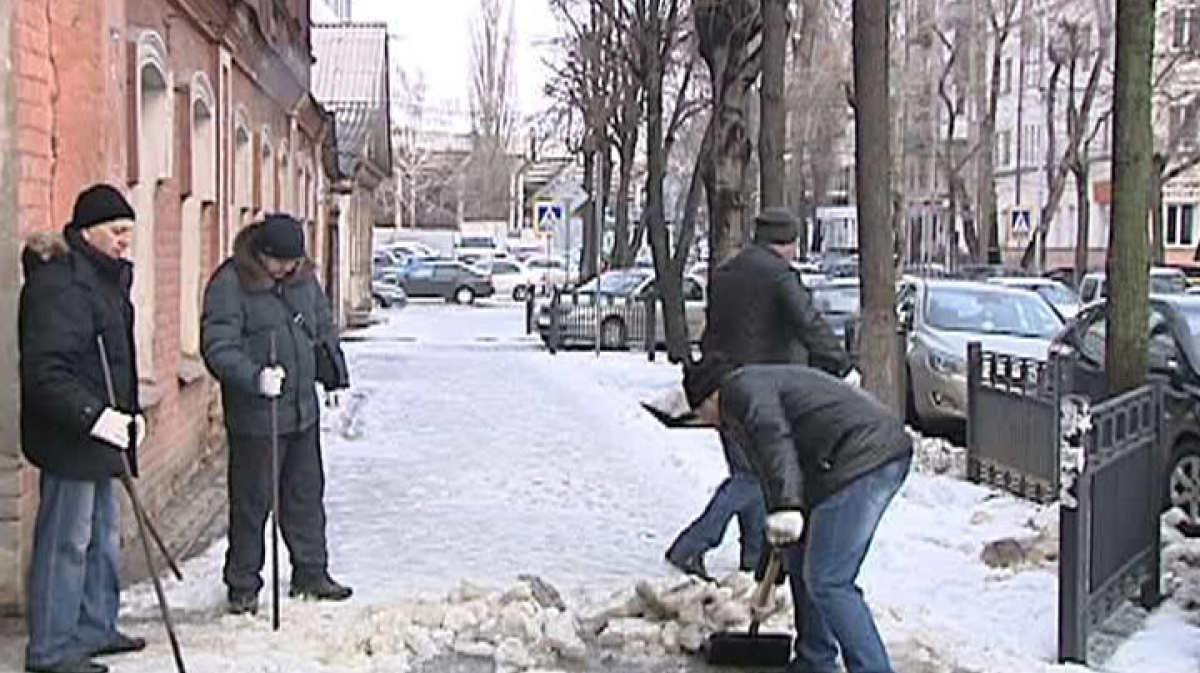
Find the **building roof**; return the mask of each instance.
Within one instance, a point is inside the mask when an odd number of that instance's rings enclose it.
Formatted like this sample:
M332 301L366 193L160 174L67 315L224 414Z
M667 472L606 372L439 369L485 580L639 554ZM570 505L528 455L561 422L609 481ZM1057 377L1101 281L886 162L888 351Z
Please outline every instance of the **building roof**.
M377 105L386 102L385 74L387 69L387 26L383 23L314 24L312 31L313 52L316 60L312 70L312 87L314 95L323 103L368 103Z

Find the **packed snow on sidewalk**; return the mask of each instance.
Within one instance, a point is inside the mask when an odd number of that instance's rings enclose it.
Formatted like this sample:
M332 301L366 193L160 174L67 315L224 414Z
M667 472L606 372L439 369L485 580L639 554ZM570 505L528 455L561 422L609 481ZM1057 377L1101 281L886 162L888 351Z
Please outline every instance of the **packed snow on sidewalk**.
M336 605L284 600L282 632L270 631L269 590L258 617L225 617L220 570L224 543L186 565L184 582L167 581L190 671L405 671L435 657L450 655L494 662L498 670L571 669L596 660L627 662L613 670L695 652L712 631L746 627L752 579L736 573L736 529L708 562L722 580L710 585L679 576L660 557L675 532L697 514L724 471L717 440L706 430L666 430L638 406L678 380L676 368L632 355L568 353L554 357L520 344L444 350L372 340L348 348L358 382L347 411L325 423L332 572L360 590L352 602ZM863 588L901 671L998 673L1083 670L1054 665L1057 585L1054 541L1057 513L960 481L962 451L940 440L919 440L918 466L882 523L862 577ZM1118 672L1194 673L1200 661L1200 543L1189 542L1168 528L1165 585L1173 600L1148 618L1133 613L1102 670ZM142 584L126 594L123 615L132 630L152 640L147 653L116 662L116 673L162 672L173 667L151 588ZM779 588L768 630L787 629L791 610L786 588Z

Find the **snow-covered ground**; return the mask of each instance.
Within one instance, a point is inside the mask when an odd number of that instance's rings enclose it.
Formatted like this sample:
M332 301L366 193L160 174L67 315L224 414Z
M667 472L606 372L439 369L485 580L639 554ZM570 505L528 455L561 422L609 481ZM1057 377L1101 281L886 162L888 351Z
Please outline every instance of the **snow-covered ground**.
M732 576L723 591L687 583L664 564L661 555L677 531L699 512L725 470L716 436L705 430L666 430L637 406L678 380L677 368L636 354L548 353L524 333L520 306L461 307L416 303L346 344L355 386L345 414L326 420L325 446L332 574L356 588L354 600L338 606L285 601L282 632L271 633L267 605L257 618L223 616L222 542L186 566L184 583L167 582L190 671L400 671L440 654L495 659L509 667L573 667L584 652L657 658L680 671L680 660L660 658L691 646L698 634L746 619L739 600L749 589L746 579ZM1049 529L1056 513L929 471L912 475L882 524L861 581L900 671L997 673L1077 670L1054 665L1057 587L1054 565L1033 553L1013 567L992 568L980 559L989 543L1002 539L1035 540ZM1187 575L1168 577L1179 598L1145 620L1133 613L1125 632L1132 633L1098 669L1118 673L1194 673L1200 669L1200 630L1194 626L1200 584ZM117 673L172 671L171 658L148 585L127 592L123 616L131 630L152 640L146 654L111 661ZM736 531L730 530L726 544L707 559L710 570L721 576L737 568ZM1200 563L1200 548L1173 537L1166 558L1177 566ZM774 626L786 627L788 608L781 602Z

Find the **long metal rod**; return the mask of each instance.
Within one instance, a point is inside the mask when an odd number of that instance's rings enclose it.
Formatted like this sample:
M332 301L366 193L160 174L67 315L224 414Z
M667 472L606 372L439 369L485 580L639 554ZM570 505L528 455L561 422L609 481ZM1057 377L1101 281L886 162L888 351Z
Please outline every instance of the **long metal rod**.
M279 523L280 499L279 473L280 469L278 435L278 397L270 397L271 451L272 520L272 629L278 631L281 625L279 559L279 549L280 527ZM272 367L277 365L277 351L276 334L273 330L270 335L269 358Z
M133 482L131 464L127 451L119 451L123 464L123 470L120 479L130 498L136 521L141 545L160 609L161 617L167 632L174 660L178 673L186 673L186 667L182 655L181 648L170 613L165 592L158 574L148 538L150 525ZM116 408L116 399L112 373L103 336L97 334L97 344L110 407ZM137 439L136 421L131 420L129 427L129 449L135 448Z

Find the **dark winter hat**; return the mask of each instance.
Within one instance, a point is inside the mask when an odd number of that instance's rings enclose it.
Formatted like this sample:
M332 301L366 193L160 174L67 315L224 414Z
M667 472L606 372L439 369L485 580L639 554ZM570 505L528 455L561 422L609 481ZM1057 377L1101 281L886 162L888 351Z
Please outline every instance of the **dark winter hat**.
M733 363L719 353L708 353L699 361L685 366L683 385L689 406L693 409L697 408L707 399L720 388L725 379L736 367Z
M80 193L75 203L71 221L68 226L74 229L81 230L93 226L124 219L132 220L136 219L134 210L122 194L115 188L106 184L97 184Z
M285 214L272 214L266 216L260 225L256 237L257 248L260 253L276 259L287 260L306 257L305 238L302 226L295 218Z
M756 218L756 227L754 237L755 242L765 244L788 244L796 241L799 233L799 223L793 214L784 207L770 207L763 210Z

